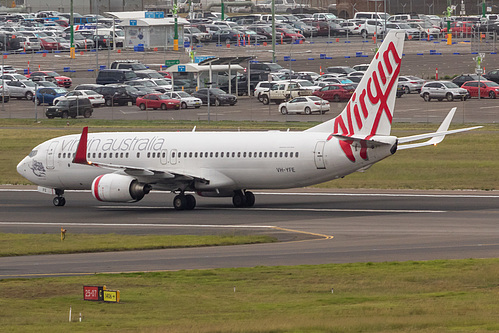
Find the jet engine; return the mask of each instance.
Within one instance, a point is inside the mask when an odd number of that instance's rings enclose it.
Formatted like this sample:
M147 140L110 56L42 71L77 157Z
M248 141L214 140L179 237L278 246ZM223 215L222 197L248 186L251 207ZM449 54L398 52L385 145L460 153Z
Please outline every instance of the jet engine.
M141 183L136 179L130 176L115 174L103 174L94 179L91 189L94 197L95 198L100 201L121 202L136 202L142 199L147 194L151 191L151 186L147 184Z

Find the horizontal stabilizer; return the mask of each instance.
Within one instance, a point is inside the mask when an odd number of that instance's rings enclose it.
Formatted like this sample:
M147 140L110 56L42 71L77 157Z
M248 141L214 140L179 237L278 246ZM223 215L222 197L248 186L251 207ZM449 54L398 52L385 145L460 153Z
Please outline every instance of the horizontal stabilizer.
M478 126L467 128L452 130L449 131L448 129L457 108L453 107L450 111L436 132L417 135L400 138L398 140L398 149L400 150L419 147L431 145L435 145L443 141L446 135L451 134L468 131L484 127L482 126ZM403 144L405 143L417 141L425 139L430 139L430 140L423 142L412 144Z
M358 136L349 136L337 134L332 134L331 136L343 141L348 141L358 143L362 146L369 148L372 148L387 145L393 145L395 142L395 137L387 136L376 136L369 139L357 137Z

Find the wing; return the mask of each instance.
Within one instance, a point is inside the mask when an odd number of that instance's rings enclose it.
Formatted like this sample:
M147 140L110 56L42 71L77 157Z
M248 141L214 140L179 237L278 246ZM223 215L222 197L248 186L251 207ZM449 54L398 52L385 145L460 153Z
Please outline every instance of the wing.
M450 124L457 108L455 107L450 110L450 111L436 132L417 135L400 138L398 138L398 149L400 150L419 147L431 145L435 145L439 143L444 139L446 135L451 134L467 131L480 128L484 126L478 126L460 129L452 130L448 130ZM403 144L405 143L422 140L429 139L428 141L418 143L410 144Z
M136 177L149 184L156 185L155 187L162 189L174 189L180 187L179 185L187 185L196 182L204 184L210 184L209 180L199 175L195 175L188 172L185 172L152 169L133 166L122 165L107 163L93 162L87 160L88 127L84 127L80 139L75 156L72 163L80 164L112 170Z

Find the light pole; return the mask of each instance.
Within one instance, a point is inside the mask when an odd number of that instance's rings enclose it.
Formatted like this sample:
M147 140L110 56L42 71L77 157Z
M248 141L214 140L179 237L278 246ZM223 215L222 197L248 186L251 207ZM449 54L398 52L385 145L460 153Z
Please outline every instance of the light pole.
M275 63L276 61L276 36L275 17L275 0L272 0L272 9L271 7L272 15L272 62Z
M178 51L178 24L177 5L177 0L175 0L174 3L173 7L174 23L174 34L173 49L174 51ZM192 44L192 41L191 42Z

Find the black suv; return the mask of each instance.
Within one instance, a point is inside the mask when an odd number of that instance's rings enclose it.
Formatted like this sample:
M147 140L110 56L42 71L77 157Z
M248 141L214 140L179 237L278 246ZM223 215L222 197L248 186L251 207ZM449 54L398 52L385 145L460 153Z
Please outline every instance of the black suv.
M68 118L68 117L75 118L78 116L83 116L84 118L88 118L92 115L93 111L92 105L89 99L85 98L80 98L76 99L65 99L58 102L57 105L53 106L47 108L46 113L47 118L52 119L55 117Z
M140 92L136 89L134 87L122 84L112 84L95 88L94 91L104 96L106 106L112 106L113 104L124 105L128 104L130 102L135 103L137 97L141 96Z
M104 69L99 71L99 73L96 79L96 83L105 85L106 84L111 84L122 83L126 81L134 80L138 78L136 74L132 70L126 69Z
M217 105L217 106L225 104L235 105L237 102L237 98L235 95L229 94L222 90L218 88L202 88L192 94L192 96L202 99L203 104L208 104L208 93L209 95L210 105Z

